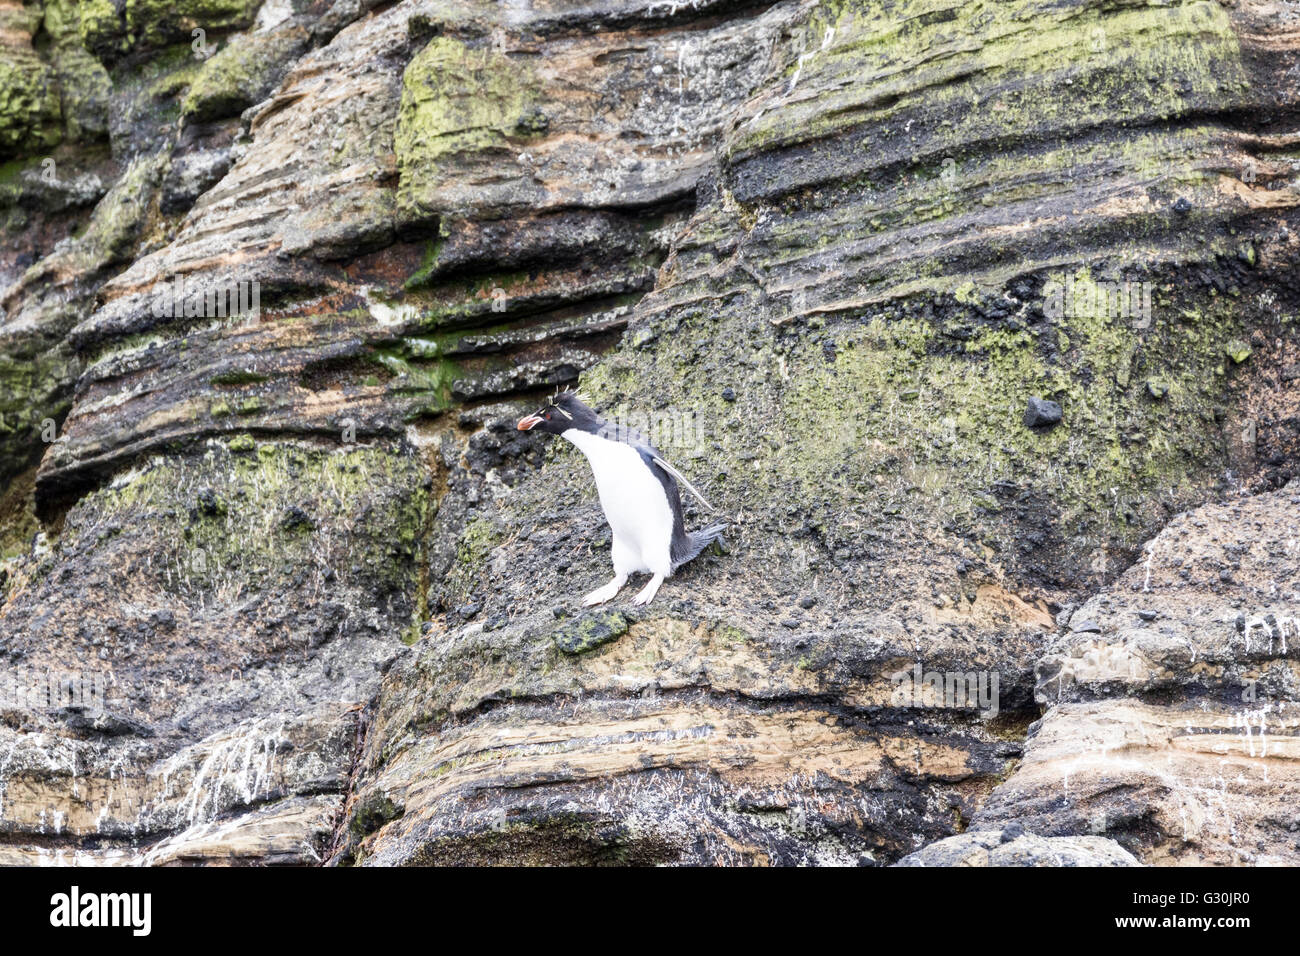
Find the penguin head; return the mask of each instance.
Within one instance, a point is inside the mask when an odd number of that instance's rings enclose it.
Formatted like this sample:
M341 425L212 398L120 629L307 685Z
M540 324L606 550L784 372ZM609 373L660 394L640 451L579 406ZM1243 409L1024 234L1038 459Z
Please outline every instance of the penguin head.
M581 401L576 392L566 389L552 396L549 403L534 414L526 416L518 422L517 429L521 431L537 430L559 435L571 429L586 431L594 431L600 426L600 420L594 411Z

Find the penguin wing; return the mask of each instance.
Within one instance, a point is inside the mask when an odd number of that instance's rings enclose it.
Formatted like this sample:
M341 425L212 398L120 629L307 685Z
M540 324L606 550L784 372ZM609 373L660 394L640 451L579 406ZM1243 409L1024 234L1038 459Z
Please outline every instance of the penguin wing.
M651 460L666 472L682 483L704 506L707 510L711 511L715 510L690 482L679 472L672 466L658 455L654 455Z
M694 494L699 495L686 479L651 448L640 450L643 460L662 485L669 502L673 517L673 530L670 548L673 572L694 558L706 547L721 536L724 525L715 525L698 532L687 534L685 529L676 479L680 479ZM711 507L700 497L706 507Z

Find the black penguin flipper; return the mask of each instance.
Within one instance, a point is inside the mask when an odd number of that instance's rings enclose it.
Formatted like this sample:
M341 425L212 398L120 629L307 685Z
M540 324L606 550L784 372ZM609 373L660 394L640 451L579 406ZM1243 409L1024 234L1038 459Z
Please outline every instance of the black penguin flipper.
M722 541L722 534L726 527L723 522L686 535L680 549L676 538L674 539L672 551L673 568L674 572L680 567L697 557L705 548L716 541Z
M726 524L717 524L690 534L685 532L680 495L674 475L663 465L662 458L652 447L638 448L642 458L663 486L673 514L673 530L670 552L673 572L696 557L710 544L720 539Z
M635 447L646 466L658 480L663 489L673 516L673 525L671 542L671 555L675 564L678 550L687 540L679 491L675 480L672 475L658 465L655 460L659 453L649 445L640 445Z

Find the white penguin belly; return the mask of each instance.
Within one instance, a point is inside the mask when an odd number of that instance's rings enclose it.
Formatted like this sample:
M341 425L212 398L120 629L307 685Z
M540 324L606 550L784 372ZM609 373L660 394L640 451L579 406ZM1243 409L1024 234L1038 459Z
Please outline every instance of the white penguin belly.
M571 428L562 435L584 452L591 466L601 503L615 539L627 550L638 565L624 570L632 572L648 571L667 575L671 569L671 543L673 516L663 487L634 448L621 442L612 441Z

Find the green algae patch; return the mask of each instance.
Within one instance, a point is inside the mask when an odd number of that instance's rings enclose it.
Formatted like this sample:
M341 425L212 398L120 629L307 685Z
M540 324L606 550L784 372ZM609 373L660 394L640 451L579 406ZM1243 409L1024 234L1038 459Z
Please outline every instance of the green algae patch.
M996 529L985 517L1002 510L992 488L1038 489L1057 514L1062 533L1136 545L1145 522L1136 520L1160 495L1211 479L1217 448L1204 433L1223 388L1212 373L1220 361L1214 331L1224 316L1188 323L1165 321L1148 333L1119 318L1071 316L1068 335L1052 343L1056 328L989 328L955 343L941 327L918 320L868 323L863 333L841 339L834 365L798 378L785 401L783 415L801 426L785 438L794 450L786 466L806 497L826 496L827 486L848 500L861 493L876 498L878 511L918 521L988 526L983 532L1011 544L1015 528ZM1024 427L1021 418L1028 396L1050 397L1065 408L1063 427L1041 433ZM1133 383L1159 379L1161 404Z
M148 227L154 195L158 187L168 157L163 153L136 158L95 208L86 227L68 253L78 269L88 272L128 259L134 251L138 240Z
M13 355L0 353L0 453L0 481L18 472L39 458L49 446L42 441L41 433L47 421L61 421L71 406L71 386L80 370L79 361L68 345L60 344L50 350L30 355Z
M439 258L448 234L448 228L445 221L439 220L439 237L427 242L420 266L404 283L404 288L409 291L423 288L430 285L439 268Z
M5 578L3 562L27 553L31 547L32 539L42 529L35 515L34 491L36 470L34 468L18 476L5 487L0 486L0 579ZM0 580L0 603L3 603L4 581Z
M56 44L71 42L80 44L80 27L82 10L88 8L93 9L96 5L95 0L44 0L42 26L51 39Z
M333 450L271 441L258 443L244 433L224 444L213 442L201 458L154 459L91 494L70 514L66 535L74 544L83 522L89 529L106 516L124 526L150 527L156 543L155 558L144 573L154 579L154 585L187 599L235 601L248 594L307 584L338 601L354 601L364 608L391 608L396 621L409 621L415 613L422 534L429 508L423 466L414 456L380 446L359 446Z
M58 47L54 55L54 68L58 78L65 139L75 142L89 142L107 137L109 106L112 90L109 75L100 62L78 45L67 43Z
M215 386L234 386L260 383L267 381L267 376L247 370L233 370L213 377L209 382Z
M452 606L467 602L480 586L480 572L493 550L503 542L502 529L490 517L477 517L467 524L456 547L456 557L442 585L444 594L441 604Z
M430 354L430 343L421 342L409 348L404 341L402 347L393 349L377 349L371 359L389 374L386 378L388 386L394 392L427 395L431 404L441 410L452 406L451 391L453 383L461 374L459 366L454 362L439 359Z
M577 655L585 653L615 640L627 632L630 626L626 617L620 612L608 611L584 615L560 625L552 634L552 641L561 652L571 655Z
M183 99L181 110L185 118L204 123L224 116L234 116L265 97L279 78L286 64L306 46L309 39L305 30L296 28L271 31L267 33L233 37L212 56L205 61Z
M443 179L439 168L459 157L505 148L512 139L532 135L536 130L536 84L529 68L487 48L472 49L454 37L436 37L412 59L405 70L395 141L400 180L398 195L399 209L427 212Z
M32 50L18 47L6 47L0 61L0 157L23 153L38 153L57 144L61 138L61 111L57 82L53 73Z
M83 0L79 5L79 22L78 26L81 43L90 52L103 61L121 53L129 48L124 15L119 12L112 0Z
M747 184L742 195L853 175L854 160L838 137L847 135L861 150L860 163L906 162L917 156L962 158L974 144L1029 140L1039 142L1089 129L1150 124L1235 106L1249 86L1238 42L1225 11L1213 2L1160 5L1062 5L1046 0L955 4L942 0L910 0L884 5L857 0L817 5L794 42L786 76L779 81L794 93L737 130L727 152L734 161L797 145L806 147L791 169L778 171L765 159L764 184Z
M379 829L386 824L402 816L405 811L403 806L394 802L387 793L373 792L359 800L352 819L349 824L349 828L354 837L359 839Z
M252 24L263 0L125 0L125 4L113 0L81 0L75 13L59 9L54 22L63 35L69 34L75 24L82 46L103 62L110 63L133 49L162 47L182 43L193 53L189 45L196 40L192 32L198 28L205 32L204 40L209 46L218 45L217 35L246 28ZM54 6L64 7L62 1Z
M244 28L252 24L262 0L140 0L126 0L125 20L128 33L134 45L159 46L183 40L189 42L194 28L210 31L224 31Z
M1205 500L1219 485L1229 453L1218 414L1231 403L1223 341L1244 331L1232 303L1162 273L1131 278L1152 284L1152 315L1123 317L1077 307L1057 320L1026 309L991 319L1003 296L967 284L959 296L926 293L894 299L867 310L824 315L771 337L742 314L713 315L687 305L655 322L656 338L643 348L631 348L629 337L615 356L583 374L582 385L598 402L620 400L635 408L652 396L690 395L691 408L708 426L707 449L665 450L719 508L762 514L779 502L789 524L834 541L828 546L847 556L911 534L933 540L954 535L989 548L1009 567L1048 571L1056 581L1084 572L1099 550L1130 551L1173 513ZM704 337L722 347L707 374L665 359L665 351ZM1026 428L1023 419L1029 397L1056 401L1064 410L1063 423L1048 431ZM1066 274L1038 274L1018 283L1028 307L1046 282L1065 283ZM1069 275L1078 292L1094 282L1085 269Z

